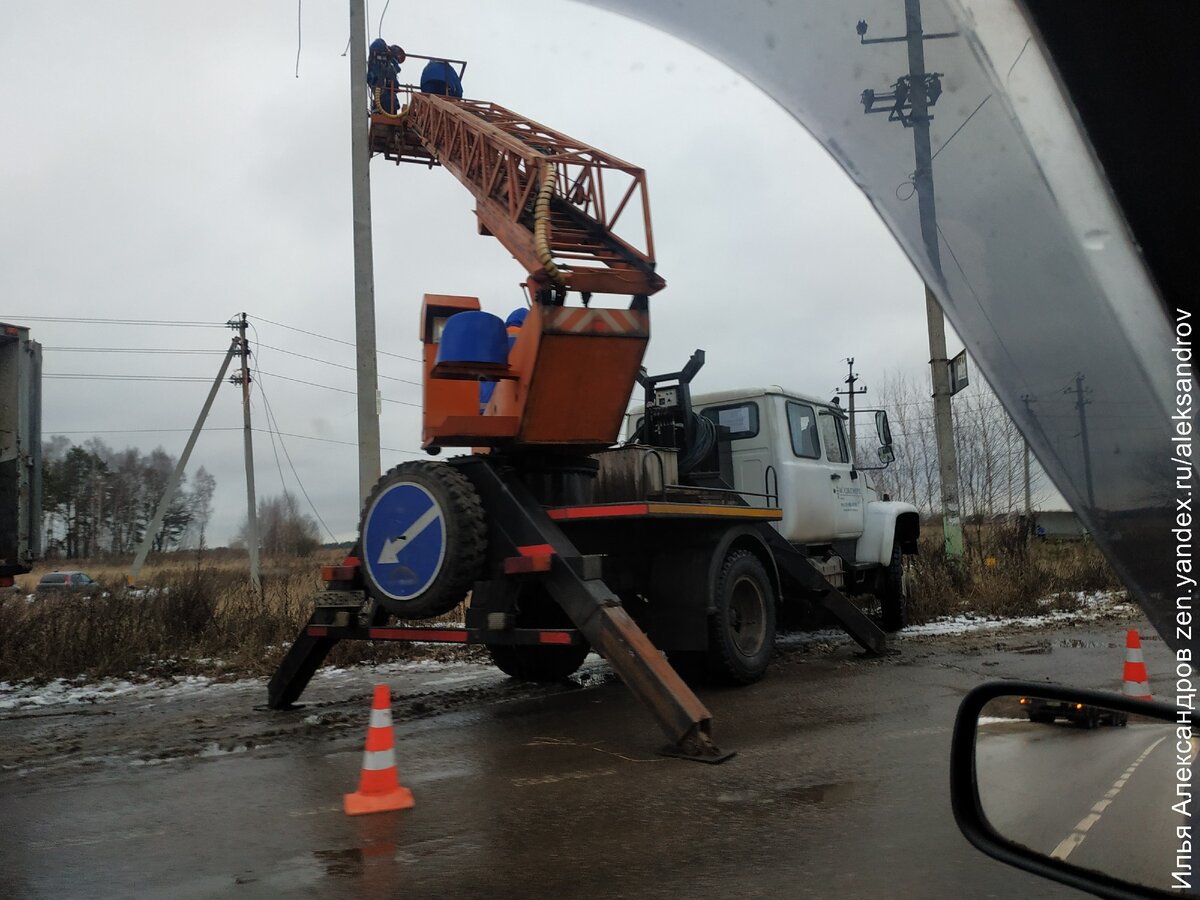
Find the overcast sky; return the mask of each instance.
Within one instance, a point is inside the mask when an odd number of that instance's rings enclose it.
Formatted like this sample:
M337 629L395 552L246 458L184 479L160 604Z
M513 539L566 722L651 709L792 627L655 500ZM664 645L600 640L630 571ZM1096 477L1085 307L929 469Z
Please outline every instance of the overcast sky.
M352 443L356 434L354 396L281 379L285 376L353 392L353 370L284 354L285 350L352 367L353 348L266 323L264 319L353 342L353 314L347 16L345 3L304 3L298 79L296 2L4 4L0 9L0 98L6 121L0 235L0 319L17 322L32 315L221 323L242 310L257 318L261 380L281 432ZM659 268L669 286L652 300L654 336L646 363L650 371L675 370L697 346L708 352L697 391L772 383L826 397L839 385L852 355L868 387L900 369L928 379L923 289L917 275L857 188L799 124L735 72L680 41L619 16L561 0L392 5L382 35L412 52L467 59L466 95L495 101L642 166L647 170ZM476 235L471 196L448 172L375 160L371 166L379 348L416 358L419 303L424 292L477 295L487 310L503 315L523 302L518 287L525 274L496 241ZM44 433L180 452L207 390L205 383L49 379L44 383ZM45 353L45 373L214 376L230 335L220 328L120 326L29 321ZM358 521L355 447L293 437L285 445L318 511L339 538L352 538ZM419 447L419 374L416 362L384 355L382 430L385 469ZM232 429L202 435L189 469L204 465L219 481L211 542L226 542L244 516L241 434ZM254 434L259 495L279 493L282 481L268 434ZM213 409L209 427L235 429L242 424L238 390L226 386ZM72 353L58 348L156 348L217 351L209 354ZM533 51L529 30L552 17L555 34L575 36ZM255 396L256 425L266 426L261 393ZM383 4L376 0L370 10L373 38ZM859 101L851 86L845 102L852 112ZM288 490L296 486L280 450Z

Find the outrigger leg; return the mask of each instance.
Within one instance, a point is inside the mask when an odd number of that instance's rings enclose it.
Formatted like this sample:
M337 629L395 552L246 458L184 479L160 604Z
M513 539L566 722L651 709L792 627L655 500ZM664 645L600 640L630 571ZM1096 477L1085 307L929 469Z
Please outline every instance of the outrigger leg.
M528 555L535 547L553 558L542 583L594 649L606 659L625 684L649 710L672 743L661 752L683 759L719 763L735 754L718 750L711 737L712 715L623 608L619 600L601 579L597 558L583 556L518 478L480 456L448 461L471 481L488 511L490 552L510 559Z

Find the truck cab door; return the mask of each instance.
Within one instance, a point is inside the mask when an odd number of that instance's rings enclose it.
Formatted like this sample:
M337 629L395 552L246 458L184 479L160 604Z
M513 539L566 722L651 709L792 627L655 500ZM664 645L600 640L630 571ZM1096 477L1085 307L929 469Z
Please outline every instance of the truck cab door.
M864 524L864 479L851 463L849 446L842 416L826 410L818 414L823 452L823 466L828 474L833 523L833 537L838 538L856 538L862 533Z

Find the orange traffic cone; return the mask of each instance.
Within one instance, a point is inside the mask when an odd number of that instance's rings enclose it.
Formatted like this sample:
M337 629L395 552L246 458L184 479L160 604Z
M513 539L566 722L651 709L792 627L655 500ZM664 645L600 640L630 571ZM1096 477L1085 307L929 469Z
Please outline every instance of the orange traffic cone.
M1137 699L1152 700L1148 679L1148 674L1143 658L1139 634L1136 629L1130 629L1127 633L1127 639L1123 680L1123 694Z
M344 795L344 810L349 815L354 815L411 808L415 805L411 791L399 784L396 769L389 691L387 685L377 685L375 689L361 772L359 791Z

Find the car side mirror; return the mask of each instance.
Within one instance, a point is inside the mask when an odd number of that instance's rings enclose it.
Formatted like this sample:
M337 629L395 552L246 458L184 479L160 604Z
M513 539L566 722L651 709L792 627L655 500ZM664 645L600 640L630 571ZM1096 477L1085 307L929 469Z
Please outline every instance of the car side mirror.
M1100 896L1113 898L1178 896L1195 890L1197 879L1192 862L1191 800L1192 768L1197 744L1189 729L1177 731L1176 710L1171 706L1110 693L1043 684L1006 681L983 684L963 700L956 719L951 748L951 798L955 818L964 836L981 851L1003 862Z

